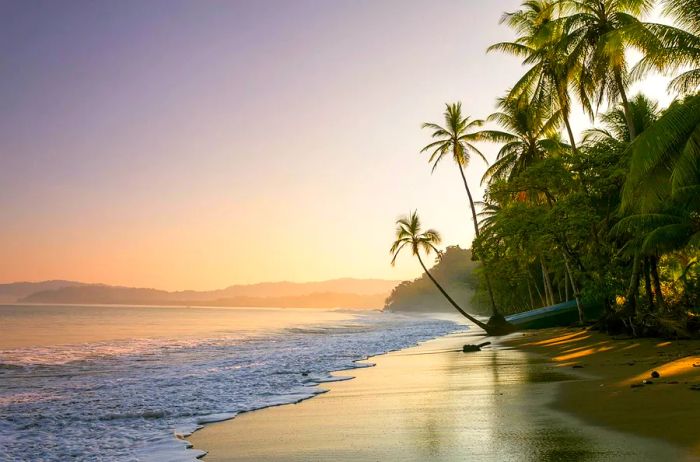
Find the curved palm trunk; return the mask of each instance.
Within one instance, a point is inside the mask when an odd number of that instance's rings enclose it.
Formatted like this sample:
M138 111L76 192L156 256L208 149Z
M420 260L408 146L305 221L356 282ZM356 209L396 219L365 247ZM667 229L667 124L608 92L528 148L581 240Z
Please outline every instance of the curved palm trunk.
M480 232L479 230L477 216L472 196L463 170L461 165L457 164L465 189L467 193L470 206L472 214L473 223L476 237L480 237Z
M467 194L472 214L473 223L477 239L480 235L477 216L473 199L461 165L457 164ZM484 271L487 288L492 307L492 314L496 315L500 314L496 304L491 284L490 278L486 261L483 261L484 267Z
M487 325L472 316L463 310L449 295L443 288L435 279L428 270L422 260L419 254L417 256L420 263L425 273L442 294L450 303L453 307L474 324L488 332Z

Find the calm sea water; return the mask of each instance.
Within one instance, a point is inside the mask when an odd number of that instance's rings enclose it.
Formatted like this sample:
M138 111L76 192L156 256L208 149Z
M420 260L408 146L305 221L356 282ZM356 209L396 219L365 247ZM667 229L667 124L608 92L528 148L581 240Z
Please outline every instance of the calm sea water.
M201 453L187 448L185 437L203 423L234 417L238 413L279 404L295 402L322 392L321 383L332 380L328 372L358 367L355 361L465 328L452 320L390 313L329 310L98 306L28 306L0 305L0 459L16 461L193 461Z

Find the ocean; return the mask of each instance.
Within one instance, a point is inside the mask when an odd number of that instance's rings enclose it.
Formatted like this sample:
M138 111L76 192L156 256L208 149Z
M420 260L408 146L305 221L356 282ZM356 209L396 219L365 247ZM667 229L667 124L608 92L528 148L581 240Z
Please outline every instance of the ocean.
M467 328L449 316L436 317L368 311L301 309L192 307L0 305L0 461L118 461L193 462L203 452L188 448L186 437L205 423L232 418L242 412L303 400L323 392L322 383L349 377L331 376L329 372L368 366L356 361Z

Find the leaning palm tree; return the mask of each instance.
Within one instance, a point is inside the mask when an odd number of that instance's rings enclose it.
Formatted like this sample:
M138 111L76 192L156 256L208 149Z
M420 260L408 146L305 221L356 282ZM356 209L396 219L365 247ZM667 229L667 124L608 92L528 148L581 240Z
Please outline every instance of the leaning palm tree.
M655 35L638 17L650 11L654 4L653 0L559 0L570 14L562 19L572 42L570 56L577 63L582 72L577 84L580 101L584 102L584 108L593 116L593 107L598 107L606 99L610 104L621 100L632 140L637 136L637 130L632 121L627 93L630 80L626 55L629 46L644 52L657 41Z
M451 156L459 172L468 197L476 237L478 238L480 233L475 205L464 171L471 159L471 155L475 154L488 164L486 157L475 147L474 142L481 140L481 133L473 129L483 126L484 121L477 119L472 121L469 116L463 116L460 102L452 104L447 104L444 116L445 123L444 127L434 123L424 123L422 127L432 129L432 138L437 140L424 147L421 152L430 152L429 162L433 165L432 170L434 171L439 163L447 156ZM485 278L494 316L499 314L489 277L486 267Z
M475 318L461 308L449 295L431 274L425 265L421 257L421 251L429 254L433 251L440 256L440 252L436 246L440 244L441 240L440 234L435 230L429 229L422 233L420 219L416 210L409 215L399 218L396 222L396 239L391 248L390 252L392 256L391 264L394 265L397 258L403 248L406 247L410 248L413 256L416 256L425 273L442 294L455 309L474 324L488 332L489 330L488 326L484 323Z

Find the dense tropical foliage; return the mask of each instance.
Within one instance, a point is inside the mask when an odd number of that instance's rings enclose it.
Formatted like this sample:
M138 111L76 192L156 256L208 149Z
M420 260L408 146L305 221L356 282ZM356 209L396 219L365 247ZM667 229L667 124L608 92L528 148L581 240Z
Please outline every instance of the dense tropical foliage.
M700 330L700 67L700 0L665 0L658 3L673 25L648 22L644 18L657 4L651 0L526 0L518 11L506 13L501 20L516 33L516 40L494 44L488 51L507 53L523 60L524 72L497 102L498 110L483 122L463 117L460 103L448 105L445 128L430 123L435 141L426 147L434 164L449 154L461 171L476 229L472 255L486 264L477 297L492 299L502 312L509 313L576 299L582 322L597 320L601 327L634 335L686 335ZM474 205L463 171L471 153L483 157L478 143L497 143L499 152L483 177L486 188L483 202ZM669 93L677 99L663 111L645 95L630 95L630 85L653 71L670 76ZM576 136L569 120L574 106L591 116L593 127ZM631 50L642 57L631 63Z

